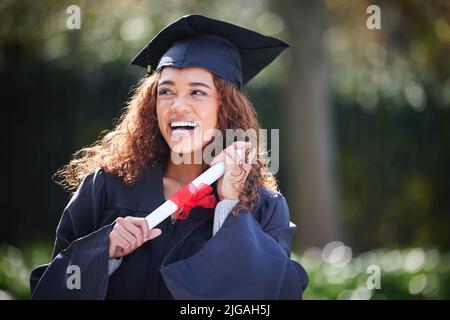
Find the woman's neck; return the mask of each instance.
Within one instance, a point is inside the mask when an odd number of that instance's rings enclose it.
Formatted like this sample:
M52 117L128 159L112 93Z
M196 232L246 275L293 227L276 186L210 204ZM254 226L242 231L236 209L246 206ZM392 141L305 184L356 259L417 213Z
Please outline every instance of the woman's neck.
M203 169L203 164L176 164L172 161L170 157L169 157L166 170L164 176L178 181L183 184L187 184L196 178L202 173Z

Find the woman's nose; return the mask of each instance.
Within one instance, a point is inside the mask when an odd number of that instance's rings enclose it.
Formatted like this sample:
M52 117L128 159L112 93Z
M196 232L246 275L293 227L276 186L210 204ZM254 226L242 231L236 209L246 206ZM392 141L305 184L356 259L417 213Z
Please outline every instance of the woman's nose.
M178 112L185 112L189 111L190 107L190 104L184 98L179 96L174 101L171 107L172 110Z

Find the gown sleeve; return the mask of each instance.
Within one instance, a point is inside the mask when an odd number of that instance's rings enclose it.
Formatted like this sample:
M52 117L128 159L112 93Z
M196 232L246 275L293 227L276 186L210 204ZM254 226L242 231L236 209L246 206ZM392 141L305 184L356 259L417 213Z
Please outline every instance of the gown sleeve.
M32 294L32 299L103 299L106 294L108 283L109 249L109 234L112 228L112 224L99 228L105 200L104 172L99 168L84 179L64 210L56 231L56 238L51 262L40 266L33 270L30 277L30 286Z
M303 267L297 262L290 259L291 240L296 227L290 222L288 206L284 197L280 193L271 198L259 209L260 215L258 219L251 212L242 212L237 216L229 214L218 232L203 245L200 250L189 256L184 253L190 246L189 241L195 241L195 231L171 250L164 260L160 270L167 286L175 299L187 300L194 299L262 300L283 299L300 299L308 283L308 277Z

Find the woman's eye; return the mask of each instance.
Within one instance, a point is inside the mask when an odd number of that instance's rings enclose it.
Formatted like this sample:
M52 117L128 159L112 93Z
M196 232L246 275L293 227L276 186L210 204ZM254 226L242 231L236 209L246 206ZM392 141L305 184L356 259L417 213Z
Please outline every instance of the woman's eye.
M162 89L160 90L159 90L158 94L160 95L164 95L172 92L168 89Z
M206 92L205 92L201 90L193 90L192 93L194 95L207 95Z

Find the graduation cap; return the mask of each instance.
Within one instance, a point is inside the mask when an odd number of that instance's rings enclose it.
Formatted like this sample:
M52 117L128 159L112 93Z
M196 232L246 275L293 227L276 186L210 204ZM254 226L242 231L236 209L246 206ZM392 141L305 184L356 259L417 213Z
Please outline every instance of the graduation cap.
M199 15L186 15L173 22L160 31L140 53L130 63L147 68L149 74L153 70L157 71L166 66L181 68L190 67L201 67L231 82L240 89L278 56L289 45L285 42L233 24Z

